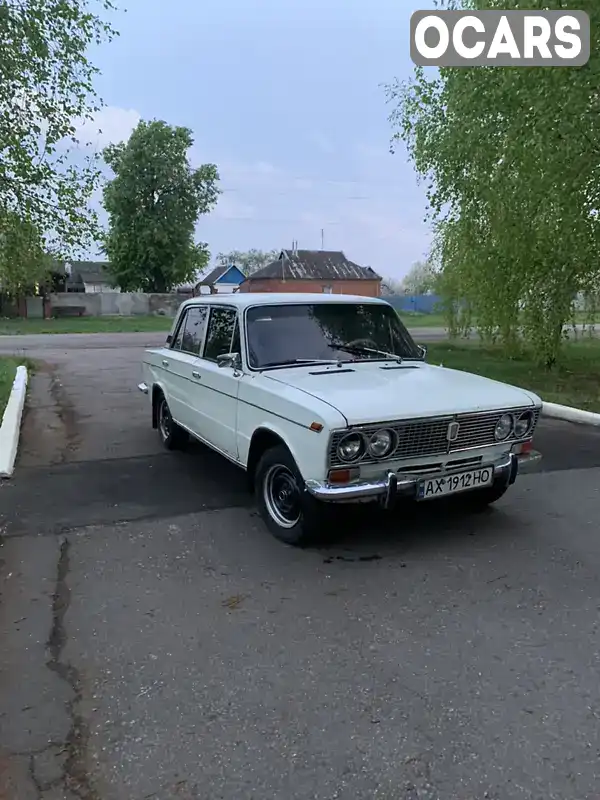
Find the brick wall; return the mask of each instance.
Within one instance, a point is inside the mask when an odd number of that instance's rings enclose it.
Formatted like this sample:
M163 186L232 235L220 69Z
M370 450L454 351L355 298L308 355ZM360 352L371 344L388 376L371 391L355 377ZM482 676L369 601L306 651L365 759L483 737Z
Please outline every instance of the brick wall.
M241 284L239 292L293 292L323 293L324 289L330 286L333 294L345 294L375 297L380 296L380 280L341 280L337 281L297 280L288 280L284 281L272 279L260 279L254 280L250 279Z

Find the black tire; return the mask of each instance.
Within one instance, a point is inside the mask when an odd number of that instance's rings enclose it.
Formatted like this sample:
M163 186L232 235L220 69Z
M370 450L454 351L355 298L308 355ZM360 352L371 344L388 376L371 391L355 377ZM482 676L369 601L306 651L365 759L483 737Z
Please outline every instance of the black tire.
M484 510L496 502L507 492L509 485L505 480L495 482L490 486L482 489L466 492L462 498L470 510L477 511Z
M254 478L254 487L257 506L265 525L273 536L286 544L298 547L304 547L317 542L323 529L326 508L306 492L303 479L289 450L283 445L277 445L265 451L258 463Z
M164 447L168 450L175 450L184 447L189 438L187 432L175 423L172 418L169 407L164 395L160 394L157 400L156 415L157 427L160 439Z

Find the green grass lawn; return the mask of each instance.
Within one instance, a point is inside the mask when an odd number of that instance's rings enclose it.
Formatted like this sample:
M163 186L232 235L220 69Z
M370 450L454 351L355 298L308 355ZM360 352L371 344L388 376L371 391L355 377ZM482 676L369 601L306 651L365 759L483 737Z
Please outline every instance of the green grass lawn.
M92 333L147 332L165 332L171 329L173 319L169 317L154 315L141 316L114 316L61 318L45 320L39 319L12 319L0 318L0 335L44 334L61 333Z
M11 392L16 373L16 370L19 365L25 365L31 372L35 366L29 359L23 358L0 356L0 424Z
M428 314L405 312L400 312L399 317L407 328L426 327L436 327L445 328L447 324L446 318L441 314L436 313Z
M445 328L447 325L447 321L445 316L440 313L425 314L408 312L399 312L399 316L407 328L425 327L438 328L436 327ZM584 313L577 311L573 321L577 324L589 324L589 321ZM600 317L595 322L596 325L600 324Z
M484 346L474 343L428 343L427 361L431 364L442 364L447 367L474 373L533 391L544 400L593 411L600 412L600 340L584 340L564 345L559 364L550 371L536 365L528 354L524 354L517 358L509 359L500 347Z

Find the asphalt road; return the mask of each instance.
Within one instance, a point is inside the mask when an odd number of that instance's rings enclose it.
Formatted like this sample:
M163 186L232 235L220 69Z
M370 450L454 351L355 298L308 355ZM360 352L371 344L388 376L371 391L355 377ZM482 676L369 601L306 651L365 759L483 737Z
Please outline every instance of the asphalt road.
M48 365L34 377L16 477L0 485L2 595L0 601L0 800L130 800L192 798L204 800L475 800L593 800L600 784L599 716L600 433L591 429L547 421L541 424L535 445L544 453L543 472L523 477L493 511L470 517L451 507L432 506L385 517L368 508L341 515L335 532L322 548L299 552L270 539L255 515L240 472L199 445L179 454L163 452L150 425L145 399L138 391L140 345L153 343L152 334L0 340L0 350L24 349Z

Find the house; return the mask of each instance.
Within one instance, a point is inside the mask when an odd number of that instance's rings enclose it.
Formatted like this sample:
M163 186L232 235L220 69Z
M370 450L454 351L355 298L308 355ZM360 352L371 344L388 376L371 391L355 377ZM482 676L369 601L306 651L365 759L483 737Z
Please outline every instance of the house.
M194 295L204 294L231 293L235 292L246 279L245 275L236 265L222 265L214 269L197 283L194 289Z
M381 293L381 277L369 267L362 267L347 259L343 251L307 250L282 250L277 259L248 277L240 287L239 292L311 292L359 295L373 297L379 297Z
M65 271L69 274L72 281L83 282L86 293L109 292L120 292L119 288L113 285L111 276L107 269L108 262L82 261L65 262Z

